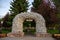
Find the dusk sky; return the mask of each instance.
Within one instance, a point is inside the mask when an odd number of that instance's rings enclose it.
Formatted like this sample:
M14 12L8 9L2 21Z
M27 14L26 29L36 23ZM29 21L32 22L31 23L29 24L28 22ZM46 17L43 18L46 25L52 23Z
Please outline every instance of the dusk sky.
M0 18L6 15L7 12L9 12L10 6L10 2L13 0L0 0ZM32 4L30 3L34 1L33 0L29 0L29 4ZM30 6L28 11L30 11L30 9L32 5Z

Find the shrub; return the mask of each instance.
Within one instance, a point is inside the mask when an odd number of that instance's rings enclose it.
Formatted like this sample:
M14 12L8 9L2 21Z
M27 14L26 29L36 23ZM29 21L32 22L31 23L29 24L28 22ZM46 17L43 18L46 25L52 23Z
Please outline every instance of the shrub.
M58 34L59 32L59 30L50 30L50 28L47 32L51 34Z

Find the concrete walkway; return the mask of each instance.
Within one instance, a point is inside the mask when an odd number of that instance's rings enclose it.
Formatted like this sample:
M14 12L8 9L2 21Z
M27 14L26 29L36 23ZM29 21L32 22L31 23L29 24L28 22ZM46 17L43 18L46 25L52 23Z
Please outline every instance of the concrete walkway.
M44 38L40 37L30 36L25 36L21 38L16 37L12 38L12 37L0 38L0 40L56 40L54 38L50 37L42 37Z

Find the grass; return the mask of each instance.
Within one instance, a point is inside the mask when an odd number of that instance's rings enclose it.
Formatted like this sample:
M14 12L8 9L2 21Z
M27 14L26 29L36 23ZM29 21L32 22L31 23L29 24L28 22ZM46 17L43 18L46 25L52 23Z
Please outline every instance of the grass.
M59 32L59 30L54 29L56 30L50 29L46 31L51 34L58 34ZM11 29L7 29L3 28L1 32L3 34L7 34L7 33L11 32ZM36 31L37 30L32 30L32 29L28 32L31 32L33 35ZM28 31L24 30L25 33L28 33L26 32Z
M47 32L51 34L58 34L59 32L59 30L48 30Z
M2 29L1 33L4 34L2 33L6 34L12 31L7 29Z

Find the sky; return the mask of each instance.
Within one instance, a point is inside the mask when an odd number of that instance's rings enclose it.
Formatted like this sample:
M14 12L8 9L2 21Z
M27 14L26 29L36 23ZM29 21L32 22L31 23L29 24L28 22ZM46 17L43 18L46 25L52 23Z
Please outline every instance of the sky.
M5 16L8 11L9 13L10 6L10 2L13 0L0 0L0 18L1 18ZM28 1L30 5L31 6L27 9L30 9L28 11L29 13L31 9L30 8L32 7L31 3L32 5L33 0L28 0Z
M0 0L0 18L4 16L5 14L6 16L6 14L9 10L10 6L10 2L13 0Z

